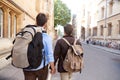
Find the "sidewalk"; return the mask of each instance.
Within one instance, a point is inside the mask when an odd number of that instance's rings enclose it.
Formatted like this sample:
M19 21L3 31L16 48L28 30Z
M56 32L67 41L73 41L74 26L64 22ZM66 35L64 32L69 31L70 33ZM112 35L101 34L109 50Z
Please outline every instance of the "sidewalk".
M8 65L2 69L0 71L0 80L25 80L22 78L24 78L23 74L22 69L20 69L16 68L9 64L10 65Z
M16 68L9 64L10 65L8 65L2 69L0 71L0 80L24 80L24 76L22 70L23 69ZM57 71L53 76L52 74L51 80L60 80L60 75ZM73 75L72 80L80 80L78 79L82 76L81 75L78 71L78 73L73 73ZM47 80L49 80L48 78Z
M114 49L101 46L97 45L89 44L84 43L86 42L82 42L83 44L91 46L97 48L104 50L117 55L120 55L120 50L118 50Z

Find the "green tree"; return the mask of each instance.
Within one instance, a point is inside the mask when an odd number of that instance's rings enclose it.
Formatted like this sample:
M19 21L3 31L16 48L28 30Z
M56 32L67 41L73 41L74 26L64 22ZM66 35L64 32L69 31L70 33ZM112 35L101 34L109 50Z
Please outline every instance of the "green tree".
M56 27L58 25L62 25L63 27L66 23L70 22L71 17L71 13L67 6L65 6L67 5L61 2L63 1L59 0L54 0L54 26Z

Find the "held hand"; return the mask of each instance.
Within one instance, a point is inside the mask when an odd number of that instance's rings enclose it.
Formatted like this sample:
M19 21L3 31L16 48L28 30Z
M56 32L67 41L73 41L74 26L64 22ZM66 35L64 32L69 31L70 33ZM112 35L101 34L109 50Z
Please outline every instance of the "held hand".
M50 73L52 74L55 74L56 70L54 66L54 69L52 66L51 69Z
M54 67L54 62L50 62L50 72L51 74L55 74L56 70L55 65Z

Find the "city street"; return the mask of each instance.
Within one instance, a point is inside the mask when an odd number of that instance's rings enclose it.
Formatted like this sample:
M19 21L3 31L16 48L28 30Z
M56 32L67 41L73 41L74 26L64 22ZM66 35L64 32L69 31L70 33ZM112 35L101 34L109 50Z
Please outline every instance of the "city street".
M73 79L71 80L120 80L120 55L111 53L107 51L103 50L99 48L94 47L90 45L85 44L83 45L84 49L84 68L81 74L79 73L77 73L73 74ZM0 80L23 80L23 77L22 70L18 69L15 68L10 65L8 65L8 66L1 70L0 71ZM59 73L57 73L52 76L52 80L60 80Z
M98 48L94 48L88 45L84 45L85 52L84 59L85 61L84 62L85 64L84 69L81 75L81 80L120 80L120 68L119 70L120 66L120 55L112 54L114 53L107 52L103 50Z
M43 34L44 49L49 51L51 42L47 36L50 36L53 41L53 48L55 48L56 41L63 37L68 37L68 42L70 37L74 36L74 38L80 40L83 47L84 51L83 61L84 59L84 67L81 72L73 73L72 78L72 80L120 80L120 0L29 0L0 0L0 80L24 80L24 75L22 69L14 67L11 63L12 59L6 60L7 56L12 52L24 51L26 51L21 49L26 49L27 51L27 48L19 48L23 46L21 43L25 43L25 47L30 45L27 44L32 40L35 44L38 42L38 38L34 37L35 34L32 32L34 31L29 28L28 30L28 26L34 28L35 33L40 32ZM49 80L60 80L60 75L57 71L56 74L52 75L49 73L51 79L46 79ZM51 56L48 55L49 59L45 59L48 60L53 60ZM30 33L32 33L32 39L29 34ZM65 48L64 43L63 43L62 47ZM60 44L60 49L62 43L57 42ZM70 40L72 42L72 38ZM26 62L28 61L24 61L22 62ZM16 51L13 50L16 49ZM58 51L60 50L55 50ZM66 50L61 50L64 51Z

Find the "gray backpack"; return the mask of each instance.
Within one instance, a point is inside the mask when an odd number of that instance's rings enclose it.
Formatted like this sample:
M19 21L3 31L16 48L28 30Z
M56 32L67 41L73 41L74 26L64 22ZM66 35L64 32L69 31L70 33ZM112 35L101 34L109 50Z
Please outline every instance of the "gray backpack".
M42 49L43 49L42 36L42 30L37 31L36 29L37 28L31 25L29 25L22 30L22 31L17 34L15 39L14 42L13 47L11 53L12 58L12 62L13 66L20 68L29 69L34 69L38 67L38 65L39 67L43 58Z

